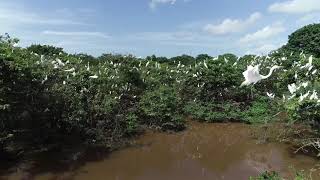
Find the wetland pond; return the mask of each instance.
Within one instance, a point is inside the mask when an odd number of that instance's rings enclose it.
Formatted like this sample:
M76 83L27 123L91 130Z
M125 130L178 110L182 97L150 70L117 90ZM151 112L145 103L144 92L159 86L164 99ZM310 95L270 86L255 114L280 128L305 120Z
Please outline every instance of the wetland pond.
M250 125L234 123L209 124L192 122L185 131L178 133L170 133L148 132L135 140L134 145L114 152L95 161L89 161L76 168L70 169L66 169L62 172L55 171L39 173L25 178L26 179L52 180L56 179L103 180L210 180L214 179L237 180L244 180L256 175L267 170L273 170L278 172L287 179L291 179L296 170L305 170L306 175L310 175L315 179L320 179L318 161L310 157L292 153L293 151L289 145L272 143L260 144L254 139L250 137L251 131ZM18 170L17 171L5 176L0 179L22 179L23 173Z

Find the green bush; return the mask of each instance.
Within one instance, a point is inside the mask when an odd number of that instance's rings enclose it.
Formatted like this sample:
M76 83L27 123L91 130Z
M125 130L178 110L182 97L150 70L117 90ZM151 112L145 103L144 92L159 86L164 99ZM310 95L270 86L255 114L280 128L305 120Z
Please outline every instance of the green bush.
M269 172L268 171L261 173L259 176L255 177L251 177L248 179L253 180L283 180L285 179L281 177L278 172L273 171ZM301 172L297 172L295 175L294 180L307 180L306 176Z
M289 40L287 44L284 48L288 50L288 51L299 52L303 51L307 54L311 54L317 57L320 57L320 24L311 24L299 29L293 33L289 36Z
M231 102L223 102L223 104L194 102L189 102L184 108L184 113L194 119L197 120L209 122L213 122L234 121L241 121L241 111L239 105L230 103Z
M320 104L313 100L306 100L301 102L300 103L298 98L293 98L287 103L285 107L288 113L289 117L289 119L293 122L298 121L302 121L311 123L319 125L320 123Z
M259 175L260 176L254 177L250 177L250 180L283 180L277 172L271 171L273 172L264 172Z
M141 113L141 121L145 124L163 129L164 130L180 130L184 128L184 121L181 115L181 101L175 89L171 87L164 86L160 86L159 89L147 92L142 96L140 101L139 106Z
M274 119L274 115L279 112L279 107L276 103L276 100L272 100L266 97L260 96L252 102L250 106L247 106L247 109L242 112L243 120L249 123L264 123L272 121Z

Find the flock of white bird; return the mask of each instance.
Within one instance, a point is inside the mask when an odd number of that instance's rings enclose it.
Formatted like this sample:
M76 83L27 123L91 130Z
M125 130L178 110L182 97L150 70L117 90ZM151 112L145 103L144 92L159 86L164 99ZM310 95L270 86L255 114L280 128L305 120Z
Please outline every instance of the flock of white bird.
M269 74L265 76L261 75L259 72L259 65L254 66L250 65L244 73L243 71L243 76L245 77L245 81L241 84L241 86L253 84L255 84L261 80L269 78L272 74L274 70L281 68L281 66L276 65L271 68ZM303 70L307 70L308 71L304 74L307 76L311 76L316 74L318 70L314 69L313 62L313 56L310 56L307 63L304 65L301 64L301 62L297 62L293 65L296 67L301 71ZM302 89L307 89L309 85L311 85L312 84L307 81L305 82L300 82L297 86L296 83L290 84L288 85L288 89L291 95L288 99L289 100L295 97L297 97L297 94L298 90ZM309 100L314 100L318 102L316 103L320 103L319 96L318 98L318 93L315 89L311 92L309 89L305 94L300 93L299 102L303 101L309 97ZM267 97L274 98L276 94L271 93L267 93ZM298 74L299 73L295 72L295 77L294 77L298 82ZM284 94L282 99L286 100L286 96ZM283 57L282 60L287 60L287 58ZM299 54L302 55L304 54ZM283 70L286 71L288 70Z
M156 62L144 60L144 61L140 60L139 64L131 68L141 72L143 80L144 82L148 76L152 80L154 78L151 74L163 75L160 70L162 69L168 72L169 79L175 77L176 82L180 83L184 80L184 76L192 72L192 77L197 78L202 77L202 71L194 71L194 69L204 68L209 69L208 62L218 60L218 56L214 58L195 63L193 66L186 66L178 62L176 68L174 69ZM91 73L90 79L94 79L105 78L111 80L119 79L119 68L124 64L120 63L115 63L112 61L101 63L97 66L90 67L89 63L83 67L80 60L78 60L78 67L68 61L64 62L58 58L54 60L47 60L42 54L40 57L40 61L37 61L37 64L43 64L50 61L54 69L58 69L71 74L74 78L80 72L84 70ZM262 80L269 78L275 70L280 69L285 72L288 71L281 66L277 65L272 66L268 74L264 75L260 75L260 67L262 63L267 62L273 64L280 64L276 59L268 56L264 57L255 56L251 65L247 66L247 69L243 72L244 80L241 85L242 86L254 85ZM295 78L297 83L289 84L288 89L290 96L283 95L283 100L289 100L298 96L299 90L308 89L311 84L308 81L304 82L299 81L298 72L295 72ZM305 76L316 76L318 70L313 67L313 58L311 55L305 65L300 61L294 63L294 66L297 71L306 71ZM315 90L307 90L304 94L300 93L299 101L301 102L306 99L315 100L320 103L317 91ZM120 88L127 90L130 89L131 84L127 83L128 84L122 84ZM267 96L271 98L275 98L275 94L267 92ZM119 84L113 83L110 88L118 88ZM65 86L70 76L68 73L67 79L61 83ZM42 81L44 84L48 79L47 74ZM283 57L280 61L285 61L289 58ZM202 87L205 85L199 83L196 87ZM228 59L224 57L224 62L228 64ZM238 60L231 66L236 66L239 60ZM306 59L305 54L299 54ZM178 74L183 74L180 76L174 76ZM163 85L167 85L165 81ZM109 91L111 95L113 92Z

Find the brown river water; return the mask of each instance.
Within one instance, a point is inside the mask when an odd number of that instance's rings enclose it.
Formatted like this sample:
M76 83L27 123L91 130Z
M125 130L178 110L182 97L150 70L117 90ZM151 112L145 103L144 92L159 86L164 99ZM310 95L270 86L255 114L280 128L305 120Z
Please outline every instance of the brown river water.
M134 146L118 150L99 160L85 163L78 168L71 170L65 170L65 172L45 172L34 176L30 179L44 180L67 179L92 180L212 180L216 179L231 180L244 180L256 175L267 170L272 170L280 172L282 176L290 180L296 170L303 170L306 174L314 179L320 179L320 173L318 160L302 155L292 154L293 150L288 145L282 144L260 144L254 139L250 137L250 125L232 123L234 124L211 124L191 123L188 129L182 132L170 134L169 133L149 132L135 140ZM1 177L8 180L22 179L22 173L18 171L9 175Z

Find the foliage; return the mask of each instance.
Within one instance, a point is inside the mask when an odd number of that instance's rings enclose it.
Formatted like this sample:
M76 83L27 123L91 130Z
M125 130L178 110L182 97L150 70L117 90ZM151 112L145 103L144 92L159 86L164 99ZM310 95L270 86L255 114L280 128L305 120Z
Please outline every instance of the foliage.
M28 51L38 54L49 56L60 55L58 54L64 53L63 48L53 47L55 46L45 45L36 44L32 45L28 47L27 48Z
M152 126L158 127L165 130L167 129L171 130L180 129L184 128L183 122L184 122L180 114L181 102L174 88L164 86L160 86L159 89L154 90L146 92L142 97L140 101L139 105L141 112L143 118L142 119L143 123Z
M291 99L285 106L287 112L291 121L291 122L300 121L304 120L303 121L311 123L317 127L319 127L320 121L319 122L320 116L320 106L317 102L317 101L312 100L308 100L300 102L298 98L293 98L295 99Z
M250 177L250 180L282 180L282 179L278 173L273 171L271 172L265 172L261 173L258 177Z
M274 103L269 99L265 97L258 97L257 99L246 105L242 103L223 101L223 103L210 103L190 102L184 107L184 111L186 115L190 116L194 119L201 120L208 122L235 121L240 121L250 123L263 123L271 121L274 117L273 116L278 112L276 107Z
M248 179L253 180L284 180L284 178L283 178L279 175L280 174L274 171L268 172L270 171L268 171L261 173L259 176L255 177L251 177ZM309 179L305 177L304 173L300 172L297 172L294 177L294 180L306 180Z
M202 120L208 122L213 122L232 121L240 121L241 119L241 112L239 108L236 104L233 104L229 102L223 102L223 104L208 103L190 102L184 107L184 111L186 115L190 116L194 119L198 120Z
M288 43L284 48L289 50L290 51L299 52L303 51L307 54L311 54L317 57L320 57L320 24L311 24L299 29L290 35Z
M243 117L244 121L251 123L264 123L269 122L273 120L275 115L279 112L278 106L276 106L276 102L266 97L260 96L254 101L252 103L244 112L243 110Z

